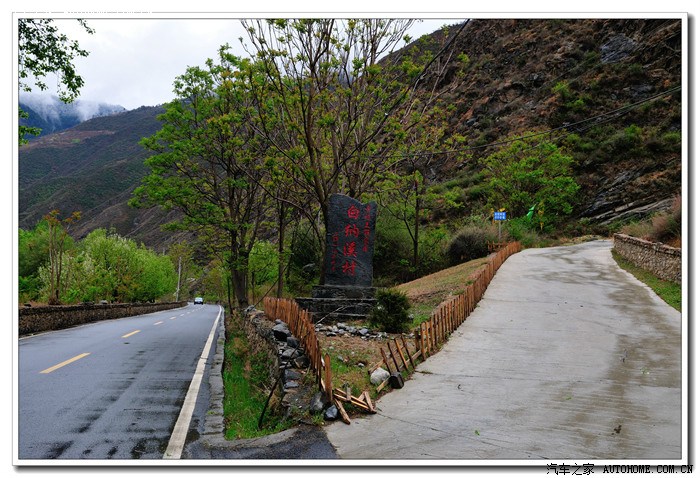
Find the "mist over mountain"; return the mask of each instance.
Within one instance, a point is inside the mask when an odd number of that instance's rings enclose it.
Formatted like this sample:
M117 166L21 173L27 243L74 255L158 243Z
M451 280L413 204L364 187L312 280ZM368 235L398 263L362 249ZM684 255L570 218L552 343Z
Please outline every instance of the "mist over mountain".
M78 99L71 103L64 103L55 95L36 93L20 93L19 106L29 114L29 118L20 120L20 125L41 128L41 136L64 130L90 119L127 111L123 106ZM33 139L32 135L26 139Z

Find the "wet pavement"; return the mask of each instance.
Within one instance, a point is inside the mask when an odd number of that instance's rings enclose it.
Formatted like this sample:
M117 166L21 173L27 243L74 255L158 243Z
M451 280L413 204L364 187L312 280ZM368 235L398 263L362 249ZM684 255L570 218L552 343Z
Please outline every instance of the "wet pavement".
M681 314L658 298L651 290L617 266L611 256L611 241L596 241L573 246L526 250L509 258L499 270L476 310L453 335L441 351L420 365L405 387L382 397L377 403L379 414L354 419L350 426L338 422L324 429L340 458L363 460L455 460L465 464L486 464L492 460L512 460L512 465L533 460L680 459L682 450L682 407Z
M55 331L21 339L18 345L18 459L33 460L42 465L57 460L161 460L192 378L200 354L219 311L219 306L190 306L120 319L103 321L63 330Z

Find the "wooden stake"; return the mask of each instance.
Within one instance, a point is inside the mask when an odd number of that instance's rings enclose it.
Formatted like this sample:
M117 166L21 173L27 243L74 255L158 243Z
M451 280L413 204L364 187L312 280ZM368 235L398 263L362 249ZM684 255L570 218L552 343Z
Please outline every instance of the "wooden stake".
M396 371L400 373L401 369L392 350L390 345L391 343L389 340L387 343L387 348L394 364L396 368Z
M362 394L361 396L365 401L366 402L369 409L370 413L376 413L376 411L372 402L369 392L365 390Z
M326 354L324 359L325 371L325 392L326 390L328 400L331 401L332 399L332 379L330 362L330 358L329 354Z
M401 337L403 345L407 352L412 368L415 369L415 364L408 347L404 336L402 335Z
M350 424L351 422L349 417L343 406L341 401L337 400L334 399L333 401L340 413L343 422L347 424Z
M383 358L384 363L387 367L387 371L391 374L391 368L389 364L389 362L383 349L383 348L380 347L380 351Z
M408 362L406 360L402 352L397 338L394 338L394 343L398 353L406 370L409 370Z

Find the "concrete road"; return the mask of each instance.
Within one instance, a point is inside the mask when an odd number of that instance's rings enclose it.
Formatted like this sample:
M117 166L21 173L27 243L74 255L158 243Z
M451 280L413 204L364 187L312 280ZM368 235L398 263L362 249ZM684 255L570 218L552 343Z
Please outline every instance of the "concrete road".
M18 459L23 460L76 459L161 459L169 441L197 364L220 308L213 305L190 305L183 308L97 323L21 339L19 343L18 364Z
M348 459L449 460L681 459L681 314L660 300L653 292L617 266L610 254L610 241L597 241L574 246L526 250L509 258L496 275L479 306L451 338L442 351L427 360L401 390L395 390L378 401L379 414L354 420L351 425L336 423L325 430L339 457Z

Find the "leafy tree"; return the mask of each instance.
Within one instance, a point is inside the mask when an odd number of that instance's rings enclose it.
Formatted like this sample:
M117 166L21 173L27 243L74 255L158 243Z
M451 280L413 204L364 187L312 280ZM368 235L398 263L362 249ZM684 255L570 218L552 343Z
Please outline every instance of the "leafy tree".
M58 96L63 102L70 103L75 99L84 83L82 77L78 75L73 64L74 60L78 57L88 57L88 52L80 48L79 43L71 40L64 34L60 33L52 19L40 18L19 18L18 23L18 56L19 86L21 90L27 92L32 91L31 82L42 91L48 89L45 78L48 74L55 74L58 78ZM36 135L40 134L40 129L19 125L19 144L26 144L25 134ZM95 31L89 27L84 20L77 20L90 35ZM20 108L19 113L20 118L27 118L28 114Z
M18 276L20 301L37 299L41 284L39 278L39 269L47 263L49 255L49 244L48 225L47 221L41 221L31 230L25 230L20 228L18 231Z
M538 217L532 220L539 222L541 228L556 224L572 211L579 188L572 175L573 158L567 155L556 145L529 131L520 137L511 137L508 144L499 151L482 160L485 178L488 185L488 195L489 205L494 208L505 208L513 219L524 215L534 206Z
M280 262L278 257L279 251L277 247L268 241L256 241L251 251L250 258L250 272L251 276L250 281L251 287L254 293L259 286L269 286L277 281L279 272L278 266Z
M442 79L441 69L447 62L437 61L429 49L418 46L402 55L393 53L410 39L405 35L413 20L365 19L274 19L243 22L250 42L243 45L255 60L248 70L256 105L253 120L258 130L278 153L280 164L286 175L317 207L309 207L310 202L296 204L298 210L306 214L321 244L325 244L323 232L328 223L328 204L331 194L342 192L357 198L374 187L377 174L391 167L394 151L434 97L435 90L425 86L429 76L433 82ZM318 209L323 221L320 226L315 219ZM452 54L452 50L443 52L442 61ZM426 73L431 65L435 67L430 76Z
M411 268L414 278L419 271L419 252L421 241L421 221L427 219L426 214L438 197L429 187L428 177L437 153L457 147L464 139L460 136L445 137L447 128L446 116L451 113L451 108L444 105L435 105L429 114L422 115L412 129L404 134L404 140L396 152L400 155L393 169L382 174L374 194L369 195L377 200L384 214L389 214L401 223L410 237L412 246ZM461 158L448 158L448 160L464 160ZM449 199L443 193L442 200Z
M158 118L164 123L162 129L154 135L143 140L141 144L155 153L145 162L151 171L134 194L132 205L159 205L167 209L177 209L183 213L183 218L175 226L196 232L214 252L221 252L228 265L238 307L247 307L248 273L249 256L268 205L264 199L262 187L265 170L262 166L266 153L267 145L247 122L248 111L252 106L247 79L239 73L242 63L238 58L228 53L228 45L220 48L218 63L208 59L206 68L192 67L176 79L173 87L178 98L166 106L166 112Z
M49 294L48 303L52 305L60 303L61 290L64 262L63 257L66 250L72 243L72 239L68 236L68 231L72 223L80 219L81 213L76 211L69 217L61 220L59 210L53 210L43 218L48 224L48 246L49 258L48 262L49 276Z
M135 255L140 267L138 273L135 283L135 287L129 301L149 302L175 291L177 286L177 272L172 262L168 256L155 254L155 253L142 246L135 250Z

